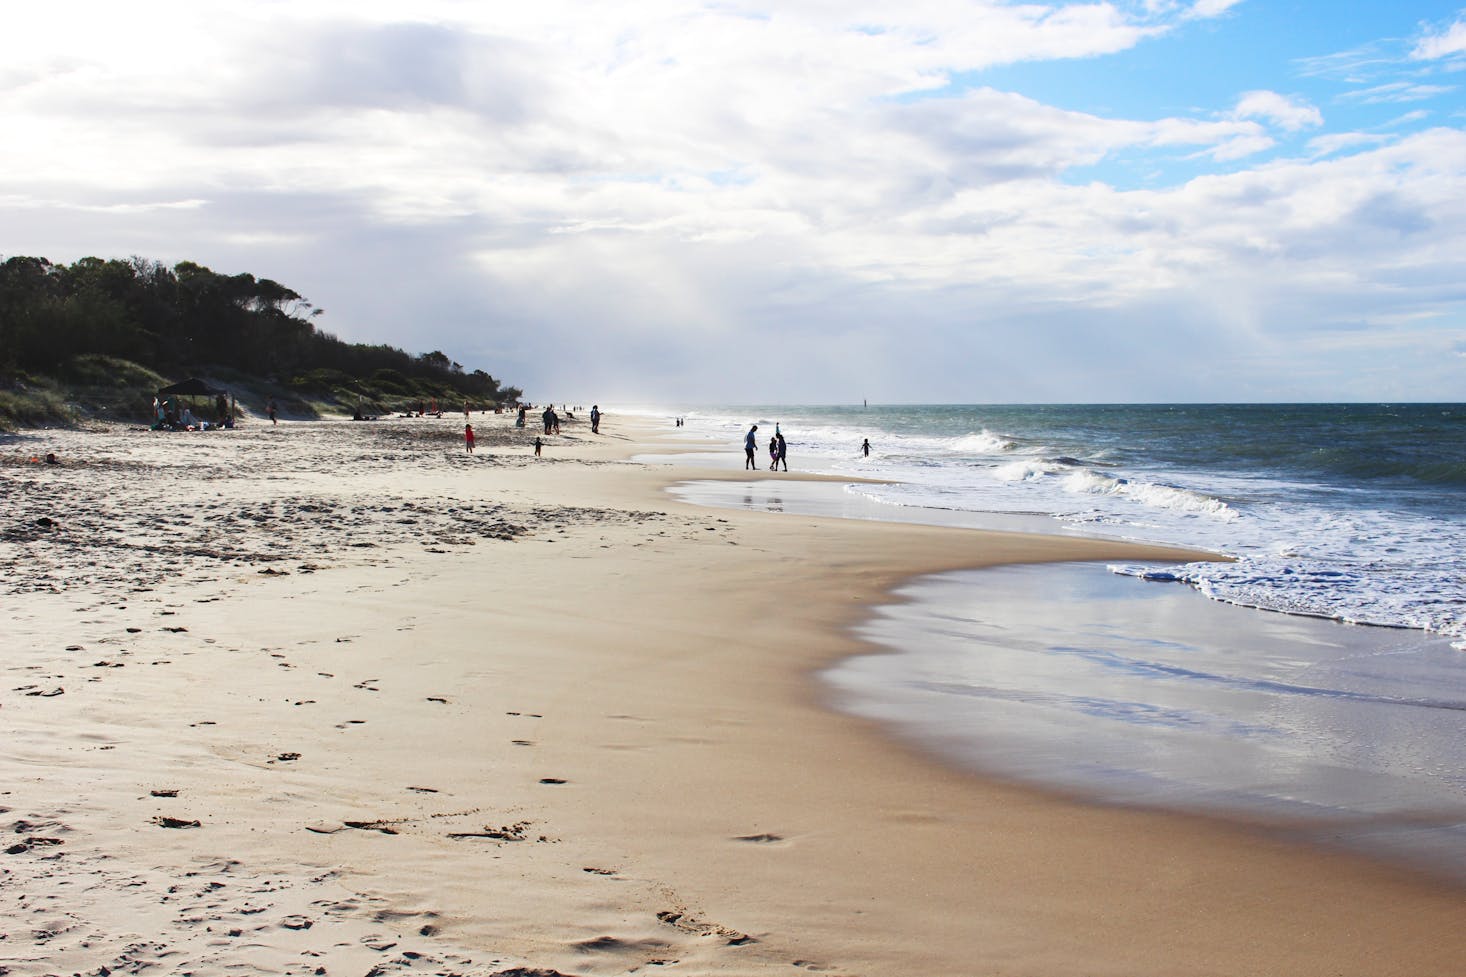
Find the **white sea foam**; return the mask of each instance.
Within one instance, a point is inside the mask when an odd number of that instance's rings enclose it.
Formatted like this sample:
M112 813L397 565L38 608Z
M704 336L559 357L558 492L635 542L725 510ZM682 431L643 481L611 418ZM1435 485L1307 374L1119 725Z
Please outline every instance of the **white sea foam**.
M1113 476L1086 469L1078 469L1062 475L1062 484L1065 491L1076 494L1091 494L1121 497L1148 506L1185 513L1205 515L1224 520L1235 520L1239 515L1223 501L1189 489Z
M991 477L1000 482L1016 482L1037 480L1053 474L1056 469L1041 461L1033 459L1021 459L997 466L990 471Z
M984 429L979 433L967 435L956 439L947 446L950 451L958 453L983 454L998 454L1013 450L1017 446L1014 442Z

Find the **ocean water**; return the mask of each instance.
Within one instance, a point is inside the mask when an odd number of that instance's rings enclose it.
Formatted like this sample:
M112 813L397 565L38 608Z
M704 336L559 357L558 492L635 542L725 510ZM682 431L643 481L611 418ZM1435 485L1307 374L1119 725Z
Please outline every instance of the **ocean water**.
M742 469L741 434L756 421L762 447L777 422L789 443L790 469L891 479L891 484L803 484L772 479L687 483L674 490L688 501L780 511L1126 538L1199 548L1235 558L1233 563L996 568L913 580L860 631L880 651L839 664L825 675L836 706L877 720L954 763L1112 802L1290 819L1302 838L1404 859L1466 880L1466 405L711 407L684 411L679 434L725 446L695 460Z
M727 441L732 458L741 466L741 435L754 422L764 436L780 424L794 469L893 479L893 485L853 485L846 490L881 504L917 510L1043 516L1067 530L1200 548L1236 558L1234 563L1112 567L1114 572L1185 582L1214 599L1250 607L1362 624L1418 629L1445 635L1466 649L1466 404L1411 405L1205 405L788 407L708 408L683 412L686 434ZM858 449L867 437L873 448L868 459Z

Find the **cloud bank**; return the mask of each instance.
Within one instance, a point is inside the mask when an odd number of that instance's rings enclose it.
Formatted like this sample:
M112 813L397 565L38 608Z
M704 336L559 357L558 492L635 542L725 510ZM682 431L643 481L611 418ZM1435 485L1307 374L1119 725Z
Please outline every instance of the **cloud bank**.
M1362 83L1339 86L1328 101L1300 91L1307 73L1238 86L1222 105L1101 115L986 82L984 72L1006 65L1074 64L1103 86L1129 53L1162 49L1182 32L1246 17L1246 3L1100 3L735 3L534 4L325 2L87 4L63 2L19 13L0 45L0 111L7 133L0 183L3 250L69 260L88 254L186 259L281 280L327 310L320 325L347 339L440 350L546 398L708 401L1466 399L1457 352L1466 335L1466 138L1458 109L1361 129L1329 123L1362 101L1451 102L1463 22L1419 34ZM1190 166L1184 179L1126 181L1098 175L1120 161L1133 168Z

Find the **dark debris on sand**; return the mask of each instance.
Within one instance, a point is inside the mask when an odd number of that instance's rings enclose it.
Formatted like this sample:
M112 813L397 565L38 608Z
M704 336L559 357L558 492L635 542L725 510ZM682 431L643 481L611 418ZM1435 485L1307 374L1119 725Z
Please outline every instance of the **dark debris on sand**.
M424 497L413 493L414 474L461 463L440 455L423 441L432 431L405 426L321 424L288 449L264 431L241 430L193 435L173 435L123 428L57 434L74 440L63 453L70 457L87 450L88 462L59 467L26 465L0 453L0 567L0 595L103 588L109 585L156 586L185 577L198 580L246 571L273 577L314 571L330 564L384 560L381 549L410 544L448 555L457 547L513 541L542 531L615 522L642 523L664 519L666 514L591 507L517 507L473 493L472 498ZM176 453L137 452L138 438L175 438ZM353 475L372 486L396 482L404 487L387 492L353 491ZM331 475L330 495L297 477ZM475 462L489 465L514 461L475 456Z

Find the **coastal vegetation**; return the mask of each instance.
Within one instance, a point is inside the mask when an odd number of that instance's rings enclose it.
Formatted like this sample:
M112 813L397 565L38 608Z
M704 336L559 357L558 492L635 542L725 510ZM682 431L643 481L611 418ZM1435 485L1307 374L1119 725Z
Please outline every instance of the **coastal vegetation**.
M383 413L437 400L448 410L467 402L482 407L517 401L523 393L479 369L468 370L439 350L415 355L391 345L347 343L315 326L322 311L289 287L248 273L222 274L188 260L172 266L136 256L125 260L85 257L65 266L42 257L14 256L0 262L0 428L74 423L92 416L134 421L150 417L154 392L176 381L195 376L232 393L243 407L259 409L273 397L285 412L308 417L331 411Z

